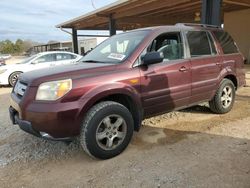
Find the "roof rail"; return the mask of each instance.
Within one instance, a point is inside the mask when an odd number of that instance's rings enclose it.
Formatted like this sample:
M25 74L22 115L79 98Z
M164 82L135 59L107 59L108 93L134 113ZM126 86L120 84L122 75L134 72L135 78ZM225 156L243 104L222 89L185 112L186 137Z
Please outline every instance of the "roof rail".
M221 27L219 26L213 25L203 24L189 23L177 23L174 25L179 26L197 26L207 28L217 28L221 29Z

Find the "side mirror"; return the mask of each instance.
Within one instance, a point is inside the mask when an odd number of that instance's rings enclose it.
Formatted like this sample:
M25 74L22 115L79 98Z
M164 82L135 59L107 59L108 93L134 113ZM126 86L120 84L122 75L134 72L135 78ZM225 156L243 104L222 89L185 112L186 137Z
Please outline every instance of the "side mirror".
M162 62L164 58L161 54L160 52L150 52L146 53L141 59L142 61L142 65L147 65L154 64Z

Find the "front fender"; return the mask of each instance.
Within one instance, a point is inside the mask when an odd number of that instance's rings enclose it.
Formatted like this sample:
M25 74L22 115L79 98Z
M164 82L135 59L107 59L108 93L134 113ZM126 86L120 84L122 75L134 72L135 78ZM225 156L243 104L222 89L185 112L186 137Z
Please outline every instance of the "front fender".
M142 106L140 98L140 95L136 89L132 86L125 83L116 83L118 82L114 83L98 86L92 89L86 93L79 99L79 103L81 111L79 111L78 117L79 117L81 121L82 119L86 113L96 102L101 100L102 99L112 95L119 94L125 95L130 98L135 105L137 109L138 116L139 116L141 120L142 116L142 111L141 113Z

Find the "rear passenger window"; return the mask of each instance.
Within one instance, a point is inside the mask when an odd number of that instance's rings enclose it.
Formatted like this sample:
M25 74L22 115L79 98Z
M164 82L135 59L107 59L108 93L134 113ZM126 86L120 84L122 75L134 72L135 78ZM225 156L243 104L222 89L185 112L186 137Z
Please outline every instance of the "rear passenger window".
M216 38L219 42L223 50L224 54L238 53L238 49L234 41L230 35L226 32L222 31L214 31L214 34Z
M187 34L187 39L189 44L190 52L191 57L197 57L205 55L210 55L212 54L210 46L210 41L209 43L207 32L203 31L189 31Z
M57 54L56 55L56 60L58 61L65 60L74 59L73 56L74 55L63 53L59 53Z

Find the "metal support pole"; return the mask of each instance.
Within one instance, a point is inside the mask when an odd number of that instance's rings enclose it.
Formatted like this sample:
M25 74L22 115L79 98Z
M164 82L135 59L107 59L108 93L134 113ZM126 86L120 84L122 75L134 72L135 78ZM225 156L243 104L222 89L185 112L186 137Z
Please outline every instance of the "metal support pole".
M201 20L202 24L207 24L221 26L221 12L222 0L202 0L202 18Z
M73 52L77 54L78 54L78 43L77 30L74 28L72 28L72 42Z
M113 19L112 13L109 17L109 28L110 36L117 34L116 33L116 24L115 19Z

